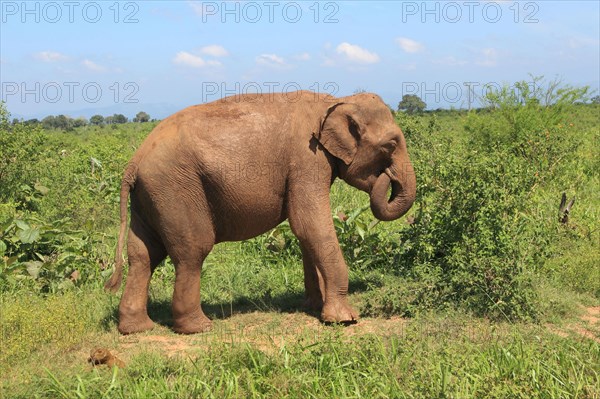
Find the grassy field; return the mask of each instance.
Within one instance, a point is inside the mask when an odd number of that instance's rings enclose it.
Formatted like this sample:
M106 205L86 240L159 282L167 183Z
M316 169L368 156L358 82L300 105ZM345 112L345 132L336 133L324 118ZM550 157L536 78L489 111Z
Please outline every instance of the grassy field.
M49 329L47 334L35 332L36 326L22 326L21 343L39 342L21 359L3 371L3 397L55 397L75 398L88 397L141 398L157 396L171 398L207 397L295 397L438 398L453 397L508 398L557 397L597 398L600 394L598 377L600 360L600 350L598 342L580 335L574 327L597 332L598 326L572 320L551 327L534 324L495 322L451 312L440 315L424 315L408 320L401 318L367 318L352 327L322 326L314 316L290 309L284 310L274 305L250 306L234 305L234 311L215 306L208 306L207 314L215 320L214 330L207 334L192 336L175 335L169 328L168 295L154 291L151 313L160 324L153 332L130 336L119 336L115 329L114 312L116 301L106 297L101 291L69 294L45 300L31 299L26 304L36 309L29 318L49 319L45 312L52 312L57 321L47 321L37 328ZM105 366L93 368L85 362L94 347L107 347L126 363L126 368L112 370Z
M418 181L418 199L407 218L388 223L375 223L368 207L368 196L337 180L332 189L332 216L350 271L350 301L364 316L355 326L326 326L301 308L303 293L302 262L296 241L285 223L269 233L245 242L220 244L205 262L202 278L203 307L215 325L210 333L184 337L171 332L170 300L174 280L173 267L169 260L156 270L150 289L149 315L158 324L151 332L121 337L116 330L118 299L102 291L103 282L111 272L118 225L118 191L121 171L137 146L156 124L152 123L81 127L72 132L44 131L39 127L7 124L4 110L0 132L0 186L1 398L126 398L255 397L278 398L600 398L600 131L600 106L561 104L543 107L533 101L515 107L505 99L494 111L454 111L396 116L407 138ZM94 348L107 348L125 363L125 368L89 365L88 358ZM567 225L558 222L558 207L562 192L576 199Z

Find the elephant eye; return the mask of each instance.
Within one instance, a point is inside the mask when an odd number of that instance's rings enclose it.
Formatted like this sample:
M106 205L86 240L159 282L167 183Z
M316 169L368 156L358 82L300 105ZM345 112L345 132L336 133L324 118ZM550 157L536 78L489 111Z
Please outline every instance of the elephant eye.
M381 145L382 152L383 151L387 153L392 153L396 149L398 145L398 141L394 140L390 140L385 142Z

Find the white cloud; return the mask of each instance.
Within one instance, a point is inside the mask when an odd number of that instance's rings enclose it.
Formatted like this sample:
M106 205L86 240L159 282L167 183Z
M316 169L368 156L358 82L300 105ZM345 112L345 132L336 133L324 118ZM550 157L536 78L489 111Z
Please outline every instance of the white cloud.
M294 59L301 61L307 61L311 59L311 57L309 53L305 52L304 53L298 54L294 56Z
M400 46L402 50L408 53L416 53L422 51L424 48L423 44L408 38L402 37L398 37L400 38L396 38L396 43Z
M82 62L82 66L83 65L88 69L95 72L106 72L107 68L103 66L97 64L90 60L86 59L85 58Z
M496 66L498 57L498 52L496 49L492 48L485 48L480 51L481 56L476 62L477 65L487 67L491 67Z
M219 45L210 45L201 48L200 53L215 57L224 57L229 55L228 51L223 47Z
M176 64L197 68L202 68L208 66L220 66L221 64L220 62L211 60L206 61L200 57L184 51L179 51L176 55L173 61Z
M67 59L68 59L68 57L58 52L50 51L43 51L34 54L34 58L44 62L52 62L63 61Z
M282 57L278 56L275 54L262 54L258 56L255 58L257 64L262 65L274 67L286 67L287 65Z
M336 51L339 54L345 56L348 60L356 62L370 64L379 62L380 60L379 56L375 53L371 52L356 45L351 44L346 42L344 42L337 46Z

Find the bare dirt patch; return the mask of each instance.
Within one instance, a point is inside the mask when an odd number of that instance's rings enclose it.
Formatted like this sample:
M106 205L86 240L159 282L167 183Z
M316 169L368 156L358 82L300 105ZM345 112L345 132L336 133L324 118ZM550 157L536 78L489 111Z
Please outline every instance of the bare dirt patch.
M586 312L586 314L581 317L581 319L587 322L589 322L596 325L600 323L600 306L595 306L597 307L589 307L585 308Z
M582 307L582 313L579 317L577 322L568 324L559 329L554 326L548 326L549 330L562 337L567 337L574 334L578 336L593 340L600 343L600 306L594 306L592 307Z
M600 343L600 305L595 307L588 307L584 308L585 312L580 318L582 322L581 324L574 326L574 331L580 335L593 340Z
M174 336L151 334L144 334L146 335L132 336L126 336L119 339L120 348L125 351L129 351L134 348L149 348L158 349L164 352L168 355L174 355L192 350L193 348L191 341L188 336Z
M216 345L242 345L247 344L267 353L274 353L280 351L285 346L298 343L310 345L329 335L340 335L344 337L350 337L372 334L380 336L401 335L408 322L399 316L388 319L361 319L356 324L348 326L325 326L315 317L302 313L275 313L256 312L252 313L234 315L226 320L215 320L211 331L206 333L191 335L182 335L176 334L166 327L158 325L150 332L119 337L117 351L127 359L136 353L146 350L157 350L168 356L186 355L195 352L208 350Z
M362 318L355 324L347 326L326 326L313 316L303 313L253 312L233 315L225 320L214 320L213 328L210 332L192 335L178 335L167 327L157 324L154 330L144 333L118 337L114 349L126 362L136 354L145 351L157 351L169 356L186 356L205 351L221 346L230 346L247 345L267 353L277 353L290 345L311 346L333 336L350 340L357 337L371 335L380 337L403 336L412 329L420 327L420 334L430 334L436 336L457 339L466 334L466 338L473 340L487 339L493 336L495 329L501 328L488 321L482 321L466 327L460 321L444 320L430 323L424 322L414 324L409 320L399 317L393 317L388 319L372 318ZM600 306L582 308L582 314L576 322L559 327L552 325L547 326L550 331L562 337L576 336L600 342ZM470 331L467 327L475 330Z

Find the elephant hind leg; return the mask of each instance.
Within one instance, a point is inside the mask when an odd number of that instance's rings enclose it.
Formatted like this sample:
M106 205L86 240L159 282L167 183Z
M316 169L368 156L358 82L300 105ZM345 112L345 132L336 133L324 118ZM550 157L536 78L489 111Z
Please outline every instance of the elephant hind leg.
M175 175L178 180L173 180L170 186L163 187L162 192L171 193L169 198L163 197L157 205L157 214L161 215L160 224L164 246L175 267L175 281L172 300L173 330L178 333L185 334L190 334L208 331L211 327L211 322L202 311L200 296L200 284L202 265L206 257L212 249L216 241L216 234L212 214L202 187L195 174L188 176Z
M214 244L212 240L185 246L185 250L171 255L175 263L176 277L172 303L173 317L174 322L173 329L176 332L182 334L191 334L205 332L210 330L212 326L212 322L204 313L201 306L200 291L200 286L202 265L204 260L212 248Z
M193 204L187 204L187 211L172 216L164 227L170 233L165 238L165 244L167 251L175 266L175 282L172 300L173 330L181 334L191 334L204 332L211 329L212 323L204 313L201 307L201 273L203 262L212 249L215 243L215 235L211 220L206 210Z
M147 314L148 290L152 273L158 264L166 258L166 251L164 246L146 226L139 216L132 212L132 218L128 238L128 245L127 250L128 254L129 270L124 292L119 307L119 321L118 330L123 334L129 334L148 330L153 328L153 323Z

